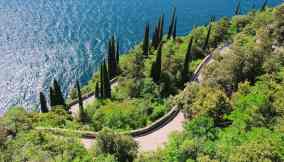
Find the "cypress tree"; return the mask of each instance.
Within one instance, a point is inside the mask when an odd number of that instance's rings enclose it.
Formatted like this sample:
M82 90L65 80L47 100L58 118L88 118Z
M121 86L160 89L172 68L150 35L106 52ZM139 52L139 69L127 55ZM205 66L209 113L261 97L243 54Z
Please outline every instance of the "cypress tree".
M120 47L119 42L117 39L116 50L116 62L117 68L118 68L119 63L120 51ZM118 69L117 69L117 70L118 70Z
M117 75L118 71L119 54L119 44L117 43L116 42L114 35L113 35L109 41L108 44L108 68L109 74L110 79L112 79Z
M167 39L170 39L172 35L175 21L176 17L176 8L174 8L171 18L169 27Z
M100 87L99 82L96 83L95 92L95 96L98 100L100 97L100 89L99 85Z
M172 36L174 40L176 39L176 35L177 27L177 19L176 17L174 24L173 32Z
M155 29L152 40L152 47L156 50L158 48L159 36L159 30L157 26L156 25Z
M113 78L115 74L115 66L114 68L115 54L113 52L113 37L109 40L108 47L108 57L107 55L108 60L108 64L109 74L110 78Z
M56 106L57 104L56 95L54 90L51 86L49 89L49 91L50 103L50 107Z
M189 82L189 75L188 77L189 71L189 64L192 58L192 56L191 52L193 41L193 39L192 36L189 42L187 52L185 56L185 58L184 65L182 73L182 87L188 80Z
M105 94L104 91L105 93L104 86L104 76L103 65L102 63L100 70L101 68L100 75L100 85L101 83L100 90L100 97L103 98L104 98Z
M240 5L241 7L241 1L239 0L235 10L235 15L240 15L241 14L241 10Z
M160 17L158 23L155 27L155 28L152 38L152 42L151 46L156 50L159 46L159 45L162 41L163 36L164 20L164 15L163 15L161 16Z
M158 27L158 32L159 30L158 35L158 44L160 44L163 38L163 34L164 22L164 15L162 15L159 20Z
M79 119L81 122L85 121L85 116L83 104L83 100L82 99L80 86L79 82L77 79L76 84L78 97L79 105Z
M61 91L60 85L59 85L57 80L55 79L54 78L53 87L53 88L56 100L56 105L59 105L66 106L65 101L63 95Z
M40 108L42 113L47 113L48 111L47 103L45 95L41 92L40 93Z
M208 30L206 38L202 49L205 50L208 48L209 41L212 27L211 23L210 21L208 28Z
M102 97L107 98L111 98L111 85L109 76L107 67L105 62L104 61L103 68L103 72L104 76L103 74L104 79L103 77L104 85L104 96Z
M143 55L146 57L148 57L149 53L149 32L150 28L148 23L145 28L144 36L143 47Z
M162 44L160 44L157 54L155 62L152 64L151 71L151 76L154 82L158 84L159 84L161 74L162 62Z
M267 4L267 0L265 0L263 4L262 5L261 10L260 8L261 13L263 11L265 11Z

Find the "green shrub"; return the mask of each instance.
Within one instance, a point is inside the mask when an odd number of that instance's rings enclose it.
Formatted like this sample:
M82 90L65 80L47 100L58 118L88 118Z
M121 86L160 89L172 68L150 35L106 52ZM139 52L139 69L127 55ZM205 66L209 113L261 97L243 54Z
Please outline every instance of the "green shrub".
M94 147L96 156L97 155L104 154L108 154L112 155L117 158L118 162L130 162L134 161L138 151L138 146L136 142L130 137L123 135L118 134L108 129L105 129L98 133L96 140L96 143Z

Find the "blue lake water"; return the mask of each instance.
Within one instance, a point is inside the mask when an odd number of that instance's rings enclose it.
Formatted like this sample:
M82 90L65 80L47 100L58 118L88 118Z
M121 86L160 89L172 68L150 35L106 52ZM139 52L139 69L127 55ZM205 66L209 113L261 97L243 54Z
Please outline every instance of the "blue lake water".
M38 99L37 95L41 91L46 91L54 77L59 79L63 89L68 90L72 85L76 79L80 79L82 83L86 83L102 59L105 52L105 43L113 32L118 36L122 47L121 51L126 51L138 42L142 40L144 27L145 22L155 23L159 15L164 13L167 25L173 6L177 6L178 24L178 34L183 35L189 32L194 25L204 24L208 22L210 16L214 16L218 18L222 16L231 16L238 0L0 0L0 112L13 105L23 105L31 109ZM250 10L254 6L259 7L265 0L242 0L242 12ZM269 0L269 5L275 5L280 4L282 0Z

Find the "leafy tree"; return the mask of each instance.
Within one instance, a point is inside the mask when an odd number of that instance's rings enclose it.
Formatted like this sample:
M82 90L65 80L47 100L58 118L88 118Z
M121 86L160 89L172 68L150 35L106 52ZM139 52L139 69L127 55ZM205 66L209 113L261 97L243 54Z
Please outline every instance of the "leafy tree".
M112 155L108 154L101 154L103 155L98 155L100 156L95 157L94 162L117 162L116 158Z
M207 115L213 118L216 125L220 126L223 124L224 120L224 115L230 113L232 109L229 100L225 94L224 93L224 92L216 88L212 88L206 85L201 86L193 83L193 84L188 85L182 93L177 96L176 97L174 101L172 101L174 105L177 105L181 107L184 112L186 117L190 119L203 115Z
M48 112L49 111L47 106L47 102L45 96L41 91L40 93L40 104L41 112L44 113Z
M233 162L248 161L258 161L262 162L267 161L272 161L279 162L284 160L284 152L283 148L284 142L280 134L272 132L269 130L261 128L257 129L254 129L246 135L246 140L242 142L242 144L238 146L234 149L234 153L231 154L228 160Z
M284 5L282 5L277 9L275 10L274 15L274 26L275 26L274 28L273 37L275 37L277 41L280 46L284 44L284 16L283 17L284 13Z
M135 157L136 157L138 146L136 142L131 138L127 136L116 133L108 129L105 129L98 133L96 140L96 146L95 144L96 154L110 154L116 157L119 162L130 162L134 161Z

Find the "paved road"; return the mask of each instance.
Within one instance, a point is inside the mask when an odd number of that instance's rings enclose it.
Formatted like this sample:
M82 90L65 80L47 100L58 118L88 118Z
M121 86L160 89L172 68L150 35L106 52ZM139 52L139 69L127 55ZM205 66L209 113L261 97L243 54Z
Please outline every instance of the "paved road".
M142 152L146 152L153 151L163 146L167 142L169 135L173 133L174 132L179 132L183 130L183 124L185 120L184 116L182 112L179 112L177 116L172 120L169 123L150 134L143 136L139 137L135 137L134 139L139 145L139 151ZM94 139L90 139L84 138L85 139L81 139L81 143L84 145L86 149L90 149L94 143L95 141Z
M183 129L183 124L185 121L184 114L181 112L178 113L178 114L173 120L163 127L152 133L148 135L140 137L134 138L134 140L138 142L139 146L139 151L141 152L145 152L154 151L164 146L164 145L168 140L169 135L173 133L174 132L181 132Z
M182 112L179 112L175 118L174 118L168 123L157 130L151 133L144 136L139 137L135 137L134 139L139 145L139 150L140 152L144 152L153 151L164 146L164 145L168 140L169 135L173 133L174 132L181 132L183 129L183 123L186 121ZM194 80L199 82L202 80L200 76L202 70L204 66L212 62L212 58L210 54L208 57L207 57L203 60L203 64L200 65L195 72L196 74L194 78ZM81 138L81 143L86 147L84 148L90 149L93 144L95 141L95 139L91 139L83 138L82 140ZM85 101L84 104L87 104L91 102L96 98L92 97L91 97ZM74 105L71 109L72 112L77 112L78 110L78 105Z

